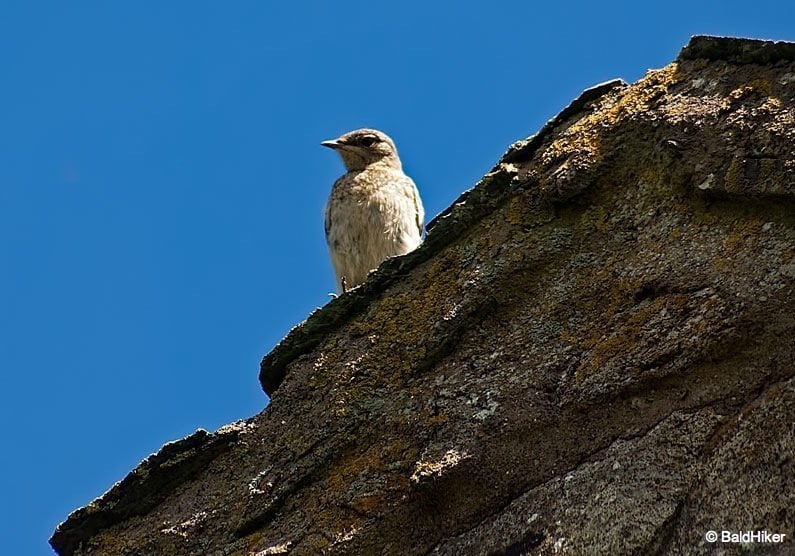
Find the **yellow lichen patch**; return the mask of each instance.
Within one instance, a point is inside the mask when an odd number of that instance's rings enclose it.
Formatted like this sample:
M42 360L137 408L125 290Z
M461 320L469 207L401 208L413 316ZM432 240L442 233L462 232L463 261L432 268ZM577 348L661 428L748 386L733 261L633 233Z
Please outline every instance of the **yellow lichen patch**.
M572 125L569 129L576 128L578 132L574 134L564 132L559 139L554 140L542 153L541 162L546 165L551 165L559 161L572 157L578 160L584 161L593 160L596 156L599 150L600 138L595 132L594 127L588 125L588 120L593 117L589 115Z
M583 343L587 347L590 343L593 347L575 372L576 379L581 379L597 371L609 361L614 358L629 355L641 348L647 336L644 332L644 327L653 318L665 310L672 314L680 314L687 308L688 296L681 294L672 294L658 297L627 316L621 315L617 317L618 321L612 324L612 332L607 335L597 337L602 327L592 327L590 334Z
M641 186L646 185L646 186L659 185L661 181L661 169L659 166L652 164L642 168L640 176L640 182Z
M653 102L665 94L672 85L686 78L686 74L681 71L678 63L673 63L663 68L650 71L637 83L625 91L618 100L606 113L608 123L613 124L626 117L647 112L651 107ZM605 118L599 114L603 124Z
M672 64L662 69L649 72L641 81L615 95L609 95L597 101L598 105L594 111L583 116L558 133L555 139L541 151L539 159L542 167L546 169L538 179L541 189L549 189L557 183L571 181L574 175L583 170L595 166L604 157L604 147L602 143L606 128L611 128L625 120L647 112L661 96L665 95L673 84L686 77L678 68L678 64Z
M406 465L416 457L417 450L400 441L387 446L375 443L363 449L356 449L342 455L330 463L324 479L316 484L309 500L304 502L304 509L313 513L312 530L308 536L320 535L335 544L352 540L365 523L368 515L382 514L401 500L410 486L405 472L390 471L396 463L399 467ZM312 549L323 548L319 544Z
M734 101L741 100L753 94L758 94L765 97L769 97L772 96L773 90L773 85L770 79L758 78L736 88L729 93L728 97Z
M410 292L399 292L383 296L376 301L367 318L366 327L370 330L379 330L381 341L368 350L361 362L361 366L373 366L385 371L383 379L397 378L410 372L420 355L412 352L415 346L422 345L433 323L444 319L445 315L454 314L456 302L460 297L459 287L457 283L458 273L451 269L452 262L444 256L432 261L426 273L428 277L422 290Z
M372 510L383 509L398 496L396 492L407 489L408 482L403 473L390 471L396 463L400 467L413 458L418 451L416 447L407 445L404 441L399 440L386 446L379 444L372 444L366 448L352 451L343 455L332 463L322 484L322 499L329 502L338 500L349 492L354 481L364 473L379 477L378 486L354 498Z
M760 109L768 112L772 112L780 110L783 104L779 98L775 97L769 97L760 105Z
M460 260L463 255L471 260L474 255L491 249L495 241L501 241L492 234L484 233L475 240L440 254L420 270L425 277L419 290L403 291L399 284L385 294L373 300L367 312L347 324L346 336L349 340L343 346L330 341L321 348L322 368L315 367L317 374L314 383L325 384L328 390L327 403L334 418L346 418L380 402L386 387L404 388L412 375L433 356L428 347L428 339L434 335L435 328L458 318L463 302L461 287L464 282L478 279L477 267L462 269ZM466 255L460 254L460 249L466 249ZM481 225L488 227L488 218Z
M661 201L665 202L669 206L673 204L672 192L682 180L669 166L656 163L648 160L644 162L639 180L639 191L642 197L651 200L656 203ZM646 147L642 145L637 148L640 152Z
M728 256L736 255L738 251L744 248L753 248L757 243L764 223L759 219L754 219L745 221L731 230L724 241L725 253Z
M357 497L350 501L350 506L358 512L362 514L374 514L383 510L385 506L384 501L380 494L366 495Z
M426 423L433 425L440 425L446 423L450 421L450 417L448 415L441 413L443 414L426 415Z
M599 312L605 321L612 319L614 315L630 306L632 302L632 296L642 285L642 277L626 278L618 278L614 276L615 268L611 262L590 274L584 273L579 281L579 291L587 292L580 301L583 308L590 313ZM599 339L587 334L579 334L580 341L584 347L591 348ZM610 284L614 285L607 292L600 288L601 284ZM589 328L594 324L589 323Z

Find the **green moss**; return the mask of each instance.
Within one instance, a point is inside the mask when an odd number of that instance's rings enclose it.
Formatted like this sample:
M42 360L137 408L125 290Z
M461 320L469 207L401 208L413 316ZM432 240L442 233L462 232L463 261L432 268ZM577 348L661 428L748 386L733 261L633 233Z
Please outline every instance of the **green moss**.
M742 192L746 189L745 166L744 159L735 156L731 161L726 171L724 180L725 182L725 188L727 192L736 193Z
M773 194L784 194L787 190L787 186L793 187L785 181L785 174L779 166L776 160L772 159L761 159L759 162L759 170L757 178L758 189L762 192Z
M605 232L609 231L611 227L607 221L608 215L606 208L600 204L592 206L581 214L580 219L580 224L585 227L590 229L594 229L601 232Z
M506 220L512 225L516 226L524 223L525 216L528 212L525 199L523 195L518 195L511 198L507 205L505 212Z

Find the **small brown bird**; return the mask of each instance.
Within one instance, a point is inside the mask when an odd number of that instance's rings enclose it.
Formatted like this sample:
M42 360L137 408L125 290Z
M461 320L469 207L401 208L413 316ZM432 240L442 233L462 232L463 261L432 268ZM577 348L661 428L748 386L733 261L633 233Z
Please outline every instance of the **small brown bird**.
M387 258L405 254L416 248L421 241L424 218L424 211L417 188L411 178L405 175L394 143L385 133L371 129L359 129L345 134L334 140L324 141L321 145L337 150L348 172L335 181L325 211L325 231L338 288L342 293L362 283L370 272Z

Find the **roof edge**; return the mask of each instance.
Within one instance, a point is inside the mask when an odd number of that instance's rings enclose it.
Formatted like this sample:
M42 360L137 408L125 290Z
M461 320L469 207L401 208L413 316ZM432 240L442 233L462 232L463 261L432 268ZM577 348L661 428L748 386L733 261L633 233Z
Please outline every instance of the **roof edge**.
M314 349L327 335L365 309L372 299L384 291L400 277L461 237L462 233L476 222L494 210L512 191L510 184L515 175L512 163L529 159L560 123L584 111L590 103L618 87L628 86L622 79L615 79L586 89L555 117L551 119L532 137L512 144L495 167L472 188L466 191L447 208L429 222L426 227L427 234L421 245L411 253L388 259L361 285L349 292L336 297L324 306L313 311L306 320L294 327L261 361L259 377L260 383L267 396L272 396L286 376L287 366L298 357Z
M56 529L48 542L60 556L71 556L80 545L98 532L136 515L143 515L162 501L177 486L189 480L198 473L212 460L228 448L233 441L246 429L248 421L240 421L223 427L214 433L199 429L186 437L166 444L156 453L149 456L105 493L87 505L74 511Z
M697 35L692 37L689 42L679 53L676 61L698 59L721 60L737 64L770 64L782 61L795 61L795 42L754 39L720 36Z

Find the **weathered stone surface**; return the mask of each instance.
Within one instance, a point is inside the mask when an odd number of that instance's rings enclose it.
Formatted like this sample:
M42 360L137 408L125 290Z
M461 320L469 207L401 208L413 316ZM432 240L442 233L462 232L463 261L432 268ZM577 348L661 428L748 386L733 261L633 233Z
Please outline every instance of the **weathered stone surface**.
M587 92L535 136L512 146L495 168L431 225L425 244L413 254L386 262L365 284L313 314L263 360L260 378L273 403L250 421L166 452L155 467L176 469L146 481L150 460L106 495L62 524L51 541L61 554L711 554L717 546L704 541L707 530L762 530L787 534L785 545L721 545L723 552L791 553L795 548L795 206L795 64L792 44L697 36L675 62L632 85L614 81Z

